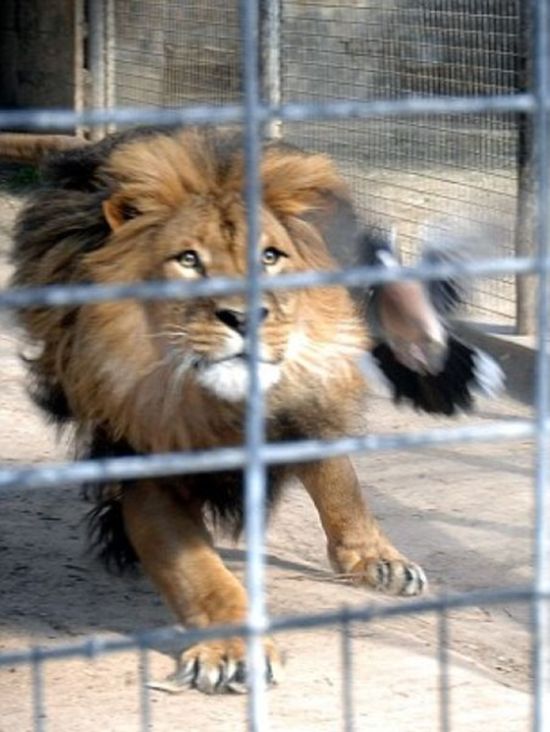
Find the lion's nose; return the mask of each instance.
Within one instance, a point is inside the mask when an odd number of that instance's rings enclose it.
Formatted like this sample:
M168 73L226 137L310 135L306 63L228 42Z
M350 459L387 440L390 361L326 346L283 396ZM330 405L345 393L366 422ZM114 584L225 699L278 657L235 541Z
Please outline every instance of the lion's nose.
M215 312L216 317L226 326L243 336L245 335L247 327L247 313L245 312L233 309L220 309ZM263 306L260 310L260 322L264 321L269 313L268 309Z

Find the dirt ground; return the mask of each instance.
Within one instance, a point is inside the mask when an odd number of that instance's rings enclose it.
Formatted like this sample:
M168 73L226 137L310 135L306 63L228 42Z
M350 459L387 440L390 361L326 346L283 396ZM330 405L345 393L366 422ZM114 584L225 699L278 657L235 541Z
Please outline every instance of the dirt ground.
M532 445L528 441L446 446L400 453L369 454L356 459L361 481L383 525L402 550L426 568L432 595L526 584L532 575ZM170 623L169 614L144 578L112 578L85 552L84 510L77 487L29 491L11 490L0 495L0 653L37 644L46 646L75 641L93 634L118 638L138 628L154 628ZM530 729L529 609L523 606L505 605L450 611L450 700L453 731L487 729L510 732ZM355 623L352 628L353 711L356 730L395 732L431 732L440 729L437 617L410 615L373 623ZM270 611L275 615L324 611L342 606L400 602L331 580L319 521L304 492L293 486L273 517L267 539L267 585ZM123 732L140 729L139 660L136 653L121 653L88 660L57 660L46 663L44 681L47 732ZM268 694L270 729L300 732L343 729L341 637L335 628L283 633L278 640L287 655L285 683ZM0 325L0 459L3 465L25 465L63 457L67 453L25 398L13 330L4 316ZM240 696L206 697L193 690L176 695L150 691L151 727L155 732L232 732L245 728L246 700ZM0 732L25 732L32 729L31 673L29 667L0 667ZM370 412L372 431L388 433L450 424L394 408L387 400L374 399ZM481 423L527 416L530 408L507 397L481 403L474 417L462 417L452 424ZM0 248L4 251L18 200L5 195L0 203ZM175 667L169 653L149 652L150 677L161 680ZM244 569L243 546L221 542L228 565L241 575Z

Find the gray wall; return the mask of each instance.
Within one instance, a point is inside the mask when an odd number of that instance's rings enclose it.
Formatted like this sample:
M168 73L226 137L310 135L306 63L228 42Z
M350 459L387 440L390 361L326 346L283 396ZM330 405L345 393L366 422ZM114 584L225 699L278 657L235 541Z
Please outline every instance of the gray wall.
M74 87L74 3L69 0L18 0L0 0L0 105L5 108L38 107L71 107L73 103Z

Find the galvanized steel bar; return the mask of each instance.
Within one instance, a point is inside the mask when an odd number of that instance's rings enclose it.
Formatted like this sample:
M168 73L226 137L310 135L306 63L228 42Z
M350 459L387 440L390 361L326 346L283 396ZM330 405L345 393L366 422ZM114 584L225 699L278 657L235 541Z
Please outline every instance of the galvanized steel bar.
M41 305L53 307L133 298L142 300L183 299L224 294L229 295L247 292L247 280L232 278L213 278L196 282L172 281L144 282L139 284L99 285L88 284L76 285L56 285L48 287L8 289L0 292L0 308L26 308ZM537 272L537 262L534 258L524 259L503 258L476 262L430 266L383 268L359 267L331 272L308 272L259 278L258 287L263 291L270 291L320 286L343 285L349 287L367 287L376 283L414 280L425 281L453 276L464 277L479 277L506 273L523 274Z
M348 614L348 609L345 605L341 610L342 618L340 627L341 649L342 681L342 708L343 726L344 732L354 732L355 728L354 717L353 682L353 654L351 630L350 622Z
M151 702L149 684L150 680L149 665L149 649L145 648L140 648L138 658L139 689L140 717L140 726L141 732L149 732L153 728Z
M289 121L355 119L365 119L381 117L412 117L428 115L449 115L516 112L520 113L533 111L536 99L530 94L465 97L407 97L400 99L362 102L356 101L345 101L318 103L287 103L274 108L261 104L255 113L261 123L274 119ZM245 114L242 105L232 105L216 106L198 105L193 107L179 108L146 109L139 107L121 107L111 110L104 109L88 110L78 113L72 110L41 109L0 111L0 128L37 130L42 129L72 130L77 125L99 126L112 123L123 126L133 124L178 125L199 125L236 123L245 121Z
M263 400L260 382L259 367L262 290L260 286L262 267L259 247L261 232L260 223L261 190L260 169L261 153L260 86L259 71L260 49L259 37L260 21L257 0L241 0L240 6L244 111L245 193L247 217L247 285L246 289L247 347L249 358L249 383L245 427L245 449L246 459L244 480L245 496L246 576L248 596L248 623L251 633L248 638L248 727L253 732L260 732L267 729L267 706L265 682L265 661L262 635L267 624L264 584L264 544L265 522L266 470L260 453L265 439Z
M73 4L74 34L74 57L73 62L74 84L74 90L73 99L74 111L79 114L84 110L85 100L85 81L84 52L86 31L85 14L85 6L86 0L75 0ZM75 126L75 133L78 138L84 138L84 130L82 124Z
M549 319L550 293L549 272L547 264L550 230L550 119L547 108L550 98L550 7L544 0L534 0L534 67L535 95L537 104L534 114L534 134L536 175L538 184L537 197L537 240L539 281L537 309L538 345L535 392L536 404L535 510L535 528L534 587L535 591L533 649L533 684L534 702L533 729L538 732L550 729L550 623L548 603L542 599L550 587L550 497L549 484L550 476L548 451L550 434L549 414L550 378Z
M517 140L516 149L517 183L514 234L514 251L517 257L533 256L536 245L536 198L535 193L536 179L536 170L534 140L534 115L527 113L517 114ZM518 38L517 81L518 91L529 94L533 85L533 56L531 52L534 29L533 2L519 2L518 7L519 21L517 30ZM515 280L515 322L517 335L536 335L536 288L531 278L517 276Z
M226 470L245 467L247 463L247 450L242 448L225 448L202 452L153 454L146 456L119 457L101 460L86 460L70 463L47 463L33 467L0 469L0 490L71 486L93 481L126 480L140 478ZM461 427L444 428L397 434L370 434L365 436L327 441L321 440L310 440L264 444L257 446L257 458L264 464L284 464L365 452L413 449L426 446L437 446L451 443L484 442L532 438L536 434L533 420L519 420L499 421Z
M160 645L174 644L180 647L211 639L224 638L240 635L247 637L252 632L247 624L231 626L219 626L200 629L183 630L178 627L139 632L118 638L93 636L81 641L47 647L38 647L17 651L0 652L0 667L33 663L34 658L45 662L70 658L95 658L100 655L144 648L154 648ZM527 587L511 587L494 590L481 590L458 594L396 602L389 604L371 604L347 609L344 614L348 622L370 622L374 620L420 614L428 614L441 611L479 606L493 606L508 603L526 604L532 602L537 595L532 585ZM342 610L330 612L271 618L266 630L274 634L299 629L312 629L323 626L342 624L343 618ZM550 593L539 595L544 601L550 600Z
M88 64L92 85L91 83L93 113L104 114L106 110L106 74L105 51L106 27L105 0L87 0L88 38ZM106 134L106 120L97 124L90 122L86 122L85 118L88 112L84 111L76 113L76 125L89 124L91 128L91 140L100 140ZM83 118L78 121L78 117Z
M262 0L261 4L262 30L262 78L265 101L269 107L276 108L280 106L282 101L281 62L281 0ZM280 139L282 135L282 123L280 119L271 119L265 126L265 135L271 139Z
M32 697L33 732L46 732L46 710L44 696L44 680L43 671L44 659L31 651L30 664L31 662Z
M451 728L450 684L449 683L449 640L448 617L447 609L443 607L437 616L438 644L439 693L439 704L440 732L450 732ZM446 597L442 597L443 603Z
M116 103L116 49L115 45L116 37L116 13L115 6L116 0L104 0L105 6L105 18L104 22L105 40L105 77L104 81L105 97L105 108L109 110L114 110ZM107 125L106 131L110 134L116 132L116 124L112 122Z

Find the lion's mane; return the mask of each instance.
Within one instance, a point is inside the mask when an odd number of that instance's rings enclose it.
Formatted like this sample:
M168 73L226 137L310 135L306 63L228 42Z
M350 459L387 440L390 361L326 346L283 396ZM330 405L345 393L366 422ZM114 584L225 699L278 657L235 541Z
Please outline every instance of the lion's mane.
M176 210L184 209L188 201L213 200L226 232L241 231L245 217L242 196L244 166L241 137L212 131L139 129L113 136L99 143L56 155L44 167L44 186L31 197L17 221L13 259L15 269L12 284L19 287L84 283L133 282L144 277L155 279L159 272L145 269L157 235ZM154 336L144 336L158 312L138 302L124 302L28 308L18 315L32 352L26 359L33 398L55 424L74 426L80 456L95 458L234 445L242 441L244 404L227 404L217 398L188 391L183 403L165 393L172 365L160 365L153 380ZM300 299L301 336L292 341L293 356L267 399L267 436L272 440L343 435L358 430L364 388L356 368L357 355L366 347L365 328L344 288L320 288L286 296ZM355 219L345 185L328 159L321 155L309 155L285 145L266 144L261 167L264 219L273 239L288 238L299 253L302 270L327 270L335 266L328 250L338 248L340 241L354 236ZM124 537L118 499L123 485L95 486L94 526L103 557L121 566L134 562L135 554ZM242 501L239 472L186 476L186 487L200 495L216 516L238 527L242 520ZM110 201L123 225L115 232L105 213L105 203ZM284 468L270 469L270 498L283 478Z

